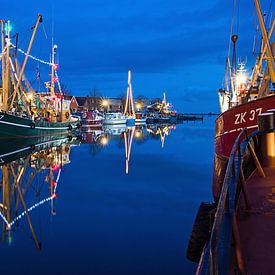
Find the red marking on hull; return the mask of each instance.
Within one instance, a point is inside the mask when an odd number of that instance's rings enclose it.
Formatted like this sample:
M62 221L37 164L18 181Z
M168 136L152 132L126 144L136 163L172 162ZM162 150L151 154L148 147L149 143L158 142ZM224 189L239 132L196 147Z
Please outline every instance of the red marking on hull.
M266 112L269 109L275 108L275 95L271 95L263 98L245 103L230 109L219 116L216 121L215 146L215 153L224 156L229 157L234 143L236 138L240 131L244 128L248 128L248 133L257 130L257 118L258 114Z
M229 157L233 146L238 135L243 128L248 128L248 134L258 129L258 124L257 117L259 113L263 113L270 109L275 109L275 94L269 96L245 103L238 106L232 108L221 114L216 120L215 147L214 169L212 190L215 201L217 201L219 197L224 178L227 165L227 160Z

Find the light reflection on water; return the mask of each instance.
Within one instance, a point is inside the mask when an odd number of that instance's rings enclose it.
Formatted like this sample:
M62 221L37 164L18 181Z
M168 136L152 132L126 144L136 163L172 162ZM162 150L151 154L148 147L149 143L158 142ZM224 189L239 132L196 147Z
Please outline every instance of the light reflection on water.
M0 254L5 263L2 267L2 273L55 274L183 274L194 272L196 266L185 259L185 249L199 202L211 200L211 186L214 126L213 118L207 118L202 122L191 122L180 125L156 125L129 127L108 127L83 134L81 145L78 140L58 139L48 144L47 140L39 141L39 147L30 142L17 144L10 142L6 145L1 143L0 153L1 167L1 198L2 232ZM8 153L16 150L15 154Z

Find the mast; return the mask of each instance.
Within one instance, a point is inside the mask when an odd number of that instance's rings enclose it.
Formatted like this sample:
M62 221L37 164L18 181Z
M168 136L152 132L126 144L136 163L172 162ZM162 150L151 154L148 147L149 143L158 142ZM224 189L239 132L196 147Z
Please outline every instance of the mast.
M124 115L133 116L135 116L134 104L133 99L132 87L131 80L131 72L129 69L128 74L128 84L126 98L126 102L124 111Z
M129 172L129 166L131 151L132 143L135 130L135 126L129 128L123 133L125 146L125 158L126 156L125 163L125 170L127 176Z
M0 20L1 26L1 50L2 56L1 54L2 72L2 86L1 88L2 92L0 94L0 109L4 108L3 107L3 95L4 97L3 92L4 92L3 88L4 74L4 50L5 46L4 33L4 24L5 24L4 20Z
M267 65L269 70L269 72L271 79L273 87L275 86L275 78L274 63L274 59L273 55L269 42L269 37L267 33L263 18L260 5L259 0L254 0L255 5L258 18L262 34L264 49L266 48Z
M31 49L36 33L38 26L39 23L42 22L42 15L40 14L38 14L38 17L35 25L34 28L32 36L30 40L27 52L22 66L20 72L17 83L14 90L12 99L10 105L10 109L11 107L12 109L15 98L15 97L18 92L19 87L22 77L24 73L24 71L29 55ZM10 47L7 47L7 51L8 49Z
M5 111L9 110L8 109L8 102L10 87L10 59L9 61L10 55L10 21L4 22L6 21L1 21L2 37L2 88L2 109Z
M51 96L54 96L55 94L54 90L55 84L55 56L57 47L56 43L55 46L54 44L52 48L51 63L52 63L51 68L51 81L50 92Z
M266 54L267 45L265 45L255 66L253 70L252 78L251 87L254 87L258 76L262 69L262 62L264 58L265 52ZM271 36L272 35L275 23L275 17L272 22L271 27L268 33L268 40L270 40Z
M167 113L168 109L166 98L166 96L165 92L163 93L162 106L161 104L160 112L162 112Z

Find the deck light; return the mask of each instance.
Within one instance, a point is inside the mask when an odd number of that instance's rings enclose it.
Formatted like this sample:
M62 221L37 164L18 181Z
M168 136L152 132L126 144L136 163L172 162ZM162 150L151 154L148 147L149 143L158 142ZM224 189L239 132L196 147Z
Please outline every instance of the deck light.
M28 100L31 101L33 100L33 94L32 93L28 93L27 96Z
M239 72L236 76L236 82L237 86L241 86L239 85L246 83L247 79L247 77L243 72Z

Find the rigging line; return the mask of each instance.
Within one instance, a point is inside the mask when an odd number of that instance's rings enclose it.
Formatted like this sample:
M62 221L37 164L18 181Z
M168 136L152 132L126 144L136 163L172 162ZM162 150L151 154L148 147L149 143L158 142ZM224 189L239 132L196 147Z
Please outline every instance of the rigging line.
M240 0L238 1L237 14L237 29L236 34L240 33L239 32L239 17L240 11L239 13L240 7Z
M18 44L18 45L22 45L25 40L29 37L32 32L31 29L29 29L24 33L26 33L24 37L22 38Z
M48 40L48 38L45 27L44 23L42 21L42 26L43 30L46 40Z
M254 24L255 29L254 44L252 51L253 54L257 56L260 55L261 49L260 51L261 39L261 32L259 30L259 25L257 19L256 13L255 10L256 10L255 3L254 4L254 9L252 9L252 20ZM258 51L257 49L258 47Z
M268 9L266 15L266 21L268 25L270 25L269 21L273 19L269 18L271 17L271 13L272 3L274 1L270 0L269 8Z
M228 57L230 56L231 48L231 38L233 33L234 19L235 12L236 0L234 0L232 10L232 16L231 20L230 33L228 48Z

